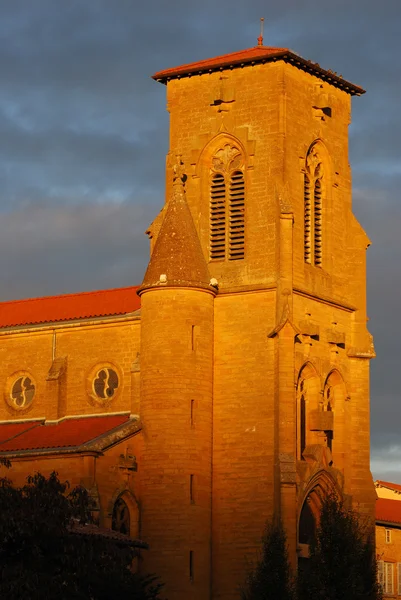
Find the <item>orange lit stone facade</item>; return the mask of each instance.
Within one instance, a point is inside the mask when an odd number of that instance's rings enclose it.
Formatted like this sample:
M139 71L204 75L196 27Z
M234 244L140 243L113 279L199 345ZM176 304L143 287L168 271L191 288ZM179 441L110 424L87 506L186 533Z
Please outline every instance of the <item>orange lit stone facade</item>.
M121 494L127 501L131 514L131 533L151 545L140 568L161 575L169 600L235 600L247 565L257 553L265 523L274 514L280 514L286 528L292 564L308 554L308 515L317 518L322 496L333 490L372 519L376 497L369 468L369 361L374 355L372 339L366 328L365 255L369 240L352 213L348 137L350 94L325 79L280 60L171 79L167 84L167 106L171 120L165 206L149 229L152 257L142 286L140 314L5 330L0 333L0 375L6 399L14 373L29 372L37 385L34 401L25 411L13 410L7 402L0 403L0 419L5 420L125 412L138 415L138 430L96 455L82 451L72 457L60 450L47 457L15 453L11 475L17 482L34 469L47 473L54 469L72 482L98 489L101 524L110 525L113 503ZM120 384L112 400L100 403L93 395L93 375L101 365L115 369ZM121 468L121 456L136 456L138 471ZM49 371L57 358L65 360L57 376L49 381Z

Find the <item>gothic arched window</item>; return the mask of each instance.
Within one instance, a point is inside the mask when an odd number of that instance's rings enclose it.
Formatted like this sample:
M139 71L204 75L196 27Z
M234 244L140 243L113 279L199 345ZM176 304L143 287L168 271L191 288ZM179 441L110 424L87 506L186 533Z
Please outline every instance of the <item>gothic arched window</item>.
M316 414L321 396L320 392L321 388L320 379L315 369L310 363L306 363L299 372L296 395L297 401L297 456L298 460L304 460L304 452L307 446L317 443L315 434L316 428Z
M114 505L113 509L112 520L112 529L126 535L130 535L130 513L127 505L125 501L121 498L119 498Z
M349 437L349 420L347 417L347 401L346 403L347 393L345 383L341 375L337 370L333 370L326 379L323 392L323 411L330 413L330 417L325 420L327 424L325 433L327 437L327 445L333 453L333 458L338 468L341 468L346 456Z
M244 258L245 252L245 183L242 153L237 147L227 144L223 148L217 151L212 160L210 187L210 260L240 260Z
M300 428L299 432L300 442L300 455L301 459L306 446L306 403L304 386L306 381L301 380L300 385Z
M306 160L306 165L304 179L304 261L318 267L322 267L323 253L323 207L324 185L324 169L322 159L315 144L308 153Z

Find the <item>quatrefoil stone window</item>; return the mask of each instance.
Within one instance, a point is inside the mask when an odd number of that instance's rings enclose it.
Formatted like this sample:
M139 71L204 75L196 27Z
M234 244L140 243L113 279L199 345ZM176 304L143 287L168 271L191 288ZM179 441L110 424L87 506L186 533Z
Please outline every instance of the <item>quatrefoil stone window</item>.
M24 372L19 372L7 379L6 400L8 404L12 409L21 411L30 407L34 398L36 390L36 386L31 374Z
M102 363L92 368L87 377L87 391L91 404L104 406L114 401L121 391L122 387L122 374L117 366L110 363Z
M118 388L119 384L119 379L117 374L115 370L111 368L107 367L101 369L97 372L93 382L93 390L95 394L99 399L104 400L113 398Z

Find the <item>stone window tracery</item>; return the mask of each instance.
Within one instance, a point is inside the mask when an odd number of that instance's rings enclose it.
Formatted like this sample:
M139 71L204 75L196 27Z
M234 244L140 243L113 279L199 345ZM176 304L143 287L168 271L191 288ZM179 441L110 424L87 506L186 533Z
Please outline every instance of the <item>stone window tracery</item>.
M114 505L113 509L112 518L112 528L113 530L126 535L130 535L130 514L129 509L125 501L121 498L119 498Z
M304 258L305 262L318 267L322 267L323 255L323 209L324 187L324 164L318 149L315 144L310 150L307 155L304 179Z
M123 374L116 364L105 362L100 364L93 366L87 374L86 383L86 387L89 401L92 405L105 407L111 404L123 392Z
M118 376L115 370L107 367L101 369L97 372L93 382L93 390L96 396L101 399L110 399L114 396L119 384Z
M245 184L243 158L241 151L234 145L227 144L216 152L212 160L210 186L210 260L214 261L227 259L231 261L244 259L245 253Z
M8 392L6 399L10 407L17 410L23 410L28 408L32 404L36 390L35 384L30 374L21 372L14 376L11 380L8 387Z

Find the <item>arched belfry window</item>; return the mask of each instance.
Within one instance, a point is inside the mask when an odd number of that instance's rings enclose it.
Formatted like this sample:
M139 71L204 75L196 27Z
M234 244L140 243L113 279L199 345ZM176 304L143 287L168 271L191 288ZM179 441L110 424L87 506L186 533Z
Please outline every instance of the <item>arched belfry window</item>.
M314 144L308 153L306 160L306 165L304 179L304 256L305 262L318 267L322 267L323 255L323 217L324 179L324 166L317 144Z
M245 255L245 182L242 152L234 145L227 144L218 150L213 157L210 178L210 260L242 260Z

